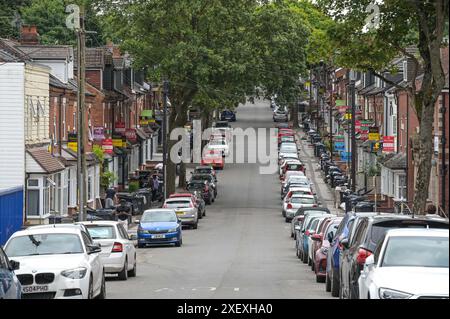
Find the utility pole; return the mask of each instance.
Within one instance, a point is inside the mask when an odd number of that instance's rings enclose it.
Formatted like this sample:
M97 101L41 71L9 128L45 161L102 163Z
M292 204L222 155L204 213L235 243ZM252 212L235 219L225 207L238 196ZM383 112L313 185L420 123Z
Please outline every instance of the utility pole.
M444 212L446 211L446 195L447 197L446 188L447 173L446 156L446 114L445 97L442 93L441 98L441 107L440 112L442 113L441 122L442 120L441 153L441 161L442 159L441 166L441 207Z
M164 80L163 85L163 98L164 102L163 115L163 156L164 178L164 201L167 197L167 175L168 153L167 126L167 104L169 89L169 82L166 80Z
M349 86L351 98L351 133L350 137L351 141L351 181L352 179L351 188L354 193L356 190L356 152L357 154L356 145L355 129L356 121L356 114L355 107L356 109L355 96L355 82L354 80L350 80L350 86Z
M78 194L79 216L79 221L84 221L85 219L86 191L86 163L84 143L85 113L85 44L86 35L85 28L85 12L84 5L80 5L80 28L76 30L77 36L77 44L78 48L77 53L78 57L77 62L77 68L78 72L77 77L78 94L77 99L77 130L77 182Z

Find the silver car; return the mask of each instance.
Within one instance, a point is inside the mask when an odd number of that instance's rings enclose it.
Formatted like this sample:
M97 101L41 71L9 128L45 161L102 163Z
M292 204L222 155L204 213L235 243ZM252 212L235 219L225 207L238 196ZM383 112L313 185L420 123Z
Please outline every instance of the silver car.
M286 222L290 222L299 208L306 207L318 207L318 204L316 200L314 195L296 194L294 194L291 198L286 201L286 207L285 211L286 217L285 216Z
M167 208L174 209L178 218L182 221L182 225L186 225L190 226L194 229L198 229L198 210L190 198L174 198L172 199L167 199L164 204L162 208Z
M282 108L278 108L278 109L274 111L273 116L274 123L275 122L287 122L288 120L288 112L287 110Z

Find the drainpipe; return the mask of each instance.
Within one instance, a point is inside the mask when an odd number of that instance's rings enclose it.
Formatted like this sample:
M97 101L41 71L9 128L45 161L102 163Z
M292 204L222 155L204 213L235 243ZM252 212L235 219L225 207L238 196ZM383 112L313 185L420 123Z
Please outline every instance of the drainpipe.
M410 147L409 138L410 140L409 133L409 115L410 103L409 94L406 94L407 101L406 106L407 104L406 124L406 129L407 133L406 140L406 201L408 205L410 200L409 195L409 180L410 182L409 175L409 161L410 157L409 155ZM397 121L399 117L397 114ZM398 125L397 127L397 132L398 130Z
M446 157L446 142L447 144L446 137L446 113L445 96L442 92L441 94L441 98L442 104L440 111L442 114L442 125L441 148L442 146L441 153L442 151L441 160L442 160L441 165L441 206L444 212L446 211L446 178L447 174Z

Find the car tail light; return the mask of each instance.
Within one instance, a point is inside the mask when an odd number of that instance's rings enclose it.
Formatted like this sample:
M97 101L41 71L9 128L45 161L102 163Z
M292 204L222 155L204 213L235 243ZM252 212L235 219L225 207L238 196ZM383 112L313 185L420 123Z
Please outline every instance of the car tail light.
M319 207L317 206L319 205L315 204L311 207Z
M161 207L164 208L168 208L167 204L165 204Z
M290 202L287 206L287 209L292 209L293 207L291 203Z
M360 265L364 265L365 262L367 257L368 257L373 254L369 251L363 248L358 249L357 262Z
M113 245L112 252L123 252L123 245L121 243L115 242Z
M306 236L309 236L310 234L309 230L306 230L305 233Z
M194 206L192 202L189 204L190 209L191 208L194 208Z

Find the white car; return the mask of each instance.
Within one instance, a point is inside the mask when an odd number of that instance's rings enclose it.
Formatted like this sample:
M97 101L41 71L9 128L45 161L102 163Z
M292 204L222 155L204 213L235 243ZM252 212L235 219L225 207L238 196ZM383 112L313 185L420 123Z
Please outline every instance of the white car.
M81 222L80 224L85 225L95 244L99 244L102 250L100 254L106 273L118 274L119 280L126 280L130 277L135 277L137 272L136 261L136 251L135 246L132 240L134 237L129 235L121 223L114 221L94 221L92 222Z
M409 229L393 229L388 231L373 254L366 259L364 267L358 280L359 288L359 295L361 299L449 299L449 229Z
M210 141L207 146L207 150L211 150L218 151L222 152L222 155L226 157L227 156L229 156L229 145L225 139L216 139Z
M293 176L300 177L304 178L304 179L309 181L309 180L305 175L303 171L287 171L286 173L281 180L283 184L284 184L292 178Z
M298 158L298 149L295 143L283 143L280 147L278 158L280 162L284 157L292 157L296 156L297 160Z
M293 164L302 165L302 162L300 160L296 159L293 159L289 158L287 159L283 159L282 163L281 163L279 168L279 172L280 178L283 174L283 171L286 166L286 165Z
M61 224L32 227L14 233L7 242L4 249L9 257L20 263L20 268L15 272L22 285L22 298L42 299L65 298L80 299L105 298L106 292L104 267L100 256L101 248L93 242L91 237L83 225Z
M290 222L299 208L306 207L318 207L318 205L314 195L297 194L293 194L291 198L285 200L286 206L282 208L284 209L285 213L286 222Z

